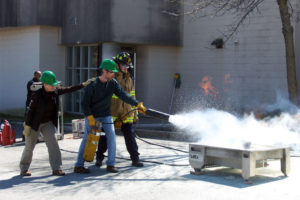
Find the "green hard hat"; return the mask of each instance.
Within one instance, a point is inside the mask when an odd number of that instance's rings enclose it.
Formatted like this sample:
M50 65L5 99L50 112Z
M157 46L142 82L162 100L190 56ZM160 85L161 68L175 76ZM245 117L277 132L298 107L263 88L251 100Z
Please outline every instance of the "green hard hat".
M42 74L40 81L43 83L53 86L55 86L59 83L58 82L56 78L56 75L51 71L44 71Z
M100 66L101 69L104 69L115 72L119 72L118 71L116 67L116 63L112 60L110 59L107 59L103 60Z

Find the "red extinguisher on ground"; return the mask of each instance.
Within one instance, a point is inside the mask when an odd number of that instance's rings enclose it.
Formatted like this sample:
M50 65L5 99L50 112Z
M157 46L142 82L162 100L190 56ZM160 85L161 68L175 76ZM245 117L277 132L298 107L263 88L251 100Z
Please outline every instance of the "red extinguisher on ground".
M4 123L1 124L1 132L2 132L0 136L1 138L1 142L0 144L3 145L11 145L16 142L16 137L15 132L12 128L10 124L7 120L4 120Z

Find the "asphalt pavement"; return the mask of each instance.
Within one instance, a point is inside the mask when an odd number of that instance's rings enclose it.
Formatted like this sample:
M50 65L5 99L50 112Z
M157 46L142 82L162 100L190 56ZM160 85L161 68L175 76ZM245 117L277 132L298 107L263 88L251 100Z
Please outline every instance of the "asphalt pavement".
M126 147L122 136L117 136L117 154L116 165L121 172L115 174L106 172L105 165L100 168L95 167L93 163L86 163L86 166L91 170L91 174L77 174L73 173L73 169L81 139L73 139L73 134L66 134L64 139L59 141L63 160L63 168L66 173L64 177L53 176L49 165L47 148L43 142L38 143L34 151L33 160L30 169L32 177L20 177L18 164L25 144L18 137L18 142L11 146L0 146L0 199L11 200L41 200L45 199L66 200L70 199L74 200L113 199L128 199L132 200L153 199L200 199L211 200L216 199L229 200L238 199L236 200L283 199L289 199L293 200L300 199L299 189L300 165L300 157L291 157L291 172L288 177L284 176L280 170L280 160L269 161L269 167L257 169L256 176L250 179L252 184L246 183L241 176L241 170L235 169L218 167L205 169L203 175L197 176L189 173L194 170L189 166L188 157L188 153L181 152L146 143L142 141L138 140L140 156L144 162L145 166L141 168L132 167ZM188 151L188 142L175 141L158 139L151 139L147 138L146 140L153 143L179 149L184 151Z

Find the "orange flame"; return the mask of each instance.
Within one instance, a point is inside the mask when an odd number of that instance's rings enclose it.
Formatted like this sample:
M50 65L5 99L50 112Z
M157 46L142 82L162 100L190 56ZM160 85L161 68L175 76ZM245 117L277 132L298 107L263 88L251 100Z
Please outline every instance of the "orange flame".
M208 76L204 76L206 77L203 77L201 83L199 84L200 86L203 90L206 95L211 95L216 98L216 97L218 94L219 93L217 89L212 86L211 82L212 78Z

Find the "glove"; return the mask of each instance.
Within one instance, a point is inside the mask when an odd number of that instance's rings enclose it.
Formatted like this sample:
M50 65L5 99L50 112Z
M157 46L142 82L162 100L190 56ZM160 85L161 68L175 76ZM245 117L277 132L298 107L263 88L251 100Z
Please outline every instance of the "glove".
M23 134L26 138L27 137L29 136L31 131L31 127L27 125L24 126Z
M91 83L91 82L96 80L95 76L94 78L88 79L87 81L83 82L82 83L83 86L85 87Z
M121 128L122 124L122 121L117 119L114 123L115 130L116 129L117 129Z
M115 129L120 128L121 128L122 125L124 120L126 120L126 115L124 115L120 116L120 117L116 119L114 123Z
M138 110L134 111L134 117L133 122L134 124L137 123L138 119L138 111L136 111Z
M96 121L94 117L92 116L94 115L91 115L87 116L87 118L89 122L89 126L91 127L95 127L96 125Z
M143 102L139 102L137 106L139 112L143 114L146 114L147 109L146 108L145 106L144 108Z

